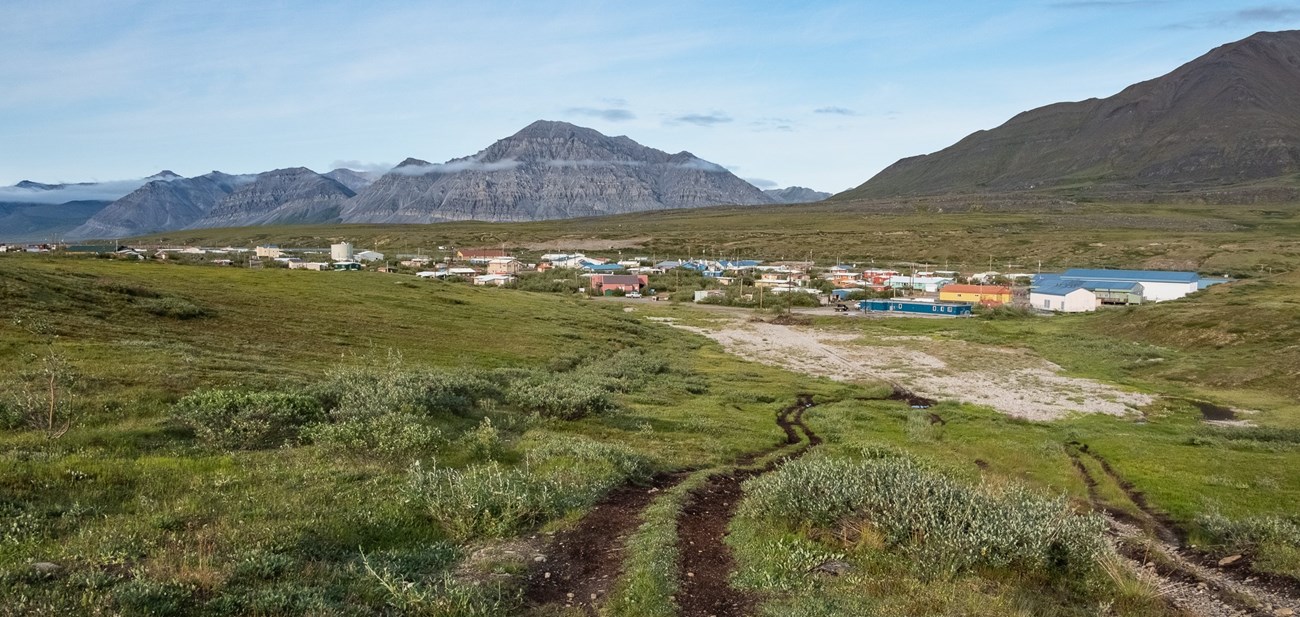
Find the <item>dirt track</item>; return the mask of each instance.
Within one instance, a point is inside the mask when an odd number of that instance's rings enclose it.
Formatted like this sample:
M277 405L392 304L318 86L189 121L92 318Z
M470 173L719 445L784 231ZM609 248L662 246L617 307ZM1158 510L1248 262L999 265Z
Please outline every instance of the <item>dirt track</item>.
M737 617L750 614L757 602L752 595L738 591L730 585L730 575L735 569L735 562L725 540L727 529L743 495L741 486L744 481L772 470L778 464L774 461L762 468L741 470L715 476L706 484L692 492L688 503L678 520L679 568L679 585L678 602L683 617ZM796 428L802 432L807 442L804 447L786 458L797 457L822 441L802 420L803 412L813 405L811 397L802 394L797 402L781 412L777 421L787 435L787 444L797 444L800 440Z
M676 484L686 477L684 473L656 476L649 486L628 485L615 491L583 518L575 528L558 534L551 542L543 561L533 563L529 571L525 593L527 604L537 606L550 604L582 608L588 615L596 615L596 607L605 600L611 586L621 573L626 539L640 522L640 514L660 491Z
M674 486L689 474L683 473L657 476L649 487L628 485L615 491L588 513L574 528L555 535L540 560L530 564L525 590L525 604L531 608L560 607L579 610L594 617L623 569L626 539L640 523L642 513L660 491ZM713 476L705 485L693 491L678 521L679 585L678 603L684 616L746 616L754 605L753 598L730 587L729 579L735 564L724 541L727 527L742 495L741 482L771 470L776 462L761 468L736 471ZM775 421L785 434L785 446L806 440L805 446L789 456L798 456L822 441L803 421L803 412L813 404L810 396L801 395L796 403L781 411ZM779 449L774 448L744 456L735 464L744 466Z
M1207 556L1183 547L1181 539L1184 535L1167 517L1151 508L1143 495L1113 469L1106 460L1083 444L1071 443L1066 446L1076 469L1088 486L1090 506L1104 514L1110 527L1109 540L1126 565L1139 578L1157 587L1170 604L1191 614L1203 617L1227 617L1239 615L1274 615L1276 610L1300 611L1300 591L1293 582L1257 575L1249 575L1244 560L1224 566ZM1136 518L1110 507L1099 499L1095 490L1099 483L1082 462L1082 456L1093 459L1110 479L1117 484L1142 515ZM1155 538L1142 529L1151 529Z

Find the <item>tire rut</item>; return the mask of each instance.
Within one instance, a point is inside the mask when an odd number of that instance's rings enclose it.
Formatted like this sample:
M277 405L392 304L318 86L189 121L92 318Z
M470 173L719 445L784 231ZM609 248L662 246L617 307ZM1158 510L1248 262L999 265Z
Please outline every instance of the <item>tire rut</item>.
M1171 605L1199 616L1208 617L1243 615L1274 615L1273 610L1287 609L1300 610L1300 597L1294 584L1271 577L1248 576L1244 568L1223 569L1212 557L1183 548L1181 539L1186 535L1165 516L1151 508L1142 494L1116 472L1105 459L1080 442L1069 442L1065 447L1073 465L1087 485L1090 507L1103 514L1109 527L1107 540L1136 577L1153 582ZM1082 455L1094 460L1144 516L1140 519L1105 504L1097 494L1098 480L1081 460Z
M730 575L735 569L734 557L725 542L728 526L743 495L742 484L746 480L771 471L781 461L773 461L761 468L738 470L714 476L703 486L691 492L688 502L678 519L679 571L679 588L677 599L682 617L738 617L750 614L757 604L752 595L734 589L730 584ZM786 434L786 445L793 445L803 441L805 445L780 460L788 460L802 455L823 441L803 421L803 413L814 405L811 395L798 396L797 402L781 411L776 422Z
M622 572L627 537L639 526L642 512L660 491L670 488L685 479L688 472L656 475L648 486L626 485L614 491L588 513L574 528L559 533L550 541L542 559L531 564L527 577L524 596L526 606L533 608L550 605L578 608L588 615L597 616L597 607L604 602L611 587Z

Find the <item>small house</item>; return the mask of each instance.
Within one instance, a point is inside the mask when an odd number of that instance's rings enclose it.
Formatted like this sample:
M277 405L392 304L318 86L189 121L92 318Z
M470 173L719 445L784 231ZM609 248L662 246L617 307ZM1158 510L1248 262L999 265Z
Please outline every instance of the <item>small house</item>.
M336 271L359 271L362 269L362 265L358 262L352 261L339 261L332 264L332 269Z
M504 249L458 249L455 254L456 259L474 264L484 265L496 258L508 257L510 256Z
M477 286L503 286L514 282L517 278L511 275L497 274L487 274L483 275L472 277L472 283Z
M609 295L620 292L626 293L639 292L648 285L648 277L644 275L606 275L599 274L591 276L590 281L591 288L601 295Z
M522 265L518 260L513 257L499 257L488 260L487 267L487 273L495 275L513 275L517 273L522 269Z
M1066 283L1057 283L1034 287L1030 294L1030 303L1033 308L1041 310L1070 313L1095 311L1100 303L1093 291Z

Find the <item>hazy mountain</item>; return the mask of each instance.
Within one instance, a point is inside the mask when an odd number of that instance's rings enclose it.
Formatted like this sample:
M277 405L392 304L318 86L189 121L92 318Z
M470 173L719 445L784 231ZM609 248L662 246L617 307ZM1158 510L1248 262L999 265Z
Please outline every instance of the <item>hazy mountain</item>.
M321 175L337 182L355 192L373 183L381 174L368 172L364 172L343 168L339 168Z
M781 189L769 189L762 191L776 203L789 204L811 203L823 200L831 196L831 193L818 191L808 188L796 186L793 186Z
M902 159L857 188L841 194L837 198L874 197L980 191L1017 191L1071 186L1105 190L1146 190L1197 189L1272 178L1300 171L1300 30L1274 33L1263 32L1217 48L1161 77L1136 84L1111 97L1050 105L1020 114L995 129L976 132L950 147L932 154Z
M237 187L197 220L188 225L189 228L232 227L278 224L299 224L333 222L339 219L340 209L344 202L355 195L353 191L339 182L306 168L299 167L271 171L259 174L250 182Z
M728 204L759 204L772 203L761 191L722 168L686 152L671 154L643 146L625 136L609 137L591 129L561 122L539 121L471 156L436 165L410 158L361 191L343 209L344 222L421 223L452 220L525 221Z
M0 202L0 241L8 242L41 241L56 241L68 235L70 231L82 224L109 205L110 201L72 201L67 203L53 204Z
M126 237L159 231L181 229L199 220L219 202L241 185L252 181L252 176L235 176L215 171L208 174L191 178L162 179L151 181L106 207L69 233L69 237L106 239Z
M0 188L0 241L16 241L47 240L63 238L114 201L150 181L180 177L167 170L147 178L101 182L47 183L24 180L12 186Z

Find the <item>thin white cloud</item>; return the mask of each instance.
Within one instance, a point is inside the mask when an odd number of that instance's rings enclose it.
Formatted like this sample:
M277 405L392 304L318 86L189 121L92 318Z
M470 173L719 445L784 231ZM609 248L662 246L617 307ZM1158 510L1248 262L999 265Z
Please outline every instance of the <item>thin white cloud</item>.
M565 113L572 116L578 116L589 117L612 122L619 122L634 120L637 116L632 112L626 109L618 108L601 108L579 107L565 109Z
M482 171L487 172L513 169L519 166L521 162L511 159L493 162L483 162L472 160L451 161L443 164L415 165L406 165L391 169L388 173L409 176L420 176L432 174L450 174L465 171Z
M728 173L728 170L723 166L698 158L694 158L687 161L677 164L678 167L703 171L713 173Z
M74 201L114 201L141 187L148 182L159 179L142 178L142 179L121 180L92 183L61 185L52 189L28 188L16 186L0 187L0 202L12 202L50 204L59 204Z
M671 119L671 123L681 123L690 124L698 126L709 127L732 122L733 118L724 112L715 111L708 113L692 113L677 116Z
M855 116L860 115L855 111L848 108L836 106L826 106L814 110L813 113L818 114L846 116Z
M779 187L778 183L774 181L762 178L742 178L747 182L756 187L762 189L773 189Z
M590 160L551 160L545 162L545 165L550 167L569 168L591 167L612 165L623 166L643 166L645 163L641 161L612 161Z
M365 162L357 160L336 160L329 163L330 170L341 169L346 169L367 174L382 174L387 172L395 166L390 163L381 163Z

